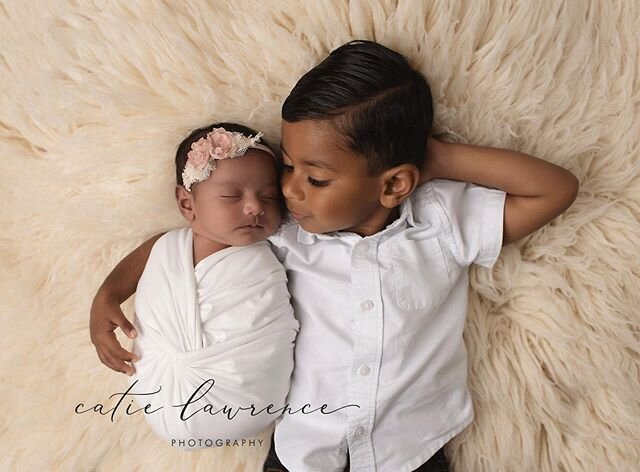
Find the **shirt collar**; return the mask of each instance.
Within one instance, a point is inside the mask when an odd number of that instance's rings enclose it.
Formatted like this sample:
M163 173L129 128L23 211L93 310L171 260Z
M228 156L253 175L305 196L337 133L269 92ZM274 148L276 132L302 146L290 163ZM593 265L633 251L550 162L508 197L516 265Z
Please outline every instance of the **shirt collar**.
M318 240L344 239L356 237L357 239L362 238L354 233L338 231L329 233L323 233L321 234L308 232L298 225L297 241L302 244L308 245L312 245ZM406 198L400 205L400 214L398 218L382 230L369 237L377 237L400 226L415 226L413 215L412 203L411 198Z

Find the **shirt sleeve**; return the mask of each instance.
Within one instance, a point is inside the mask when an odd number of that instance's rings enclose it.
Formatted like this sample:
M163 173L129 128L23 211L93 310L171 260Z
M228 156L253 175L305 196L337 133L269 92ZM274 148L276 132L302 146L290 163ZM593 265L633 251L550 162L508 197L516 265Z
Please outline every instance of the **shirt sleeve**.
M507 192L470 183L443 179L436 179L429 182L432 186L435 197L450 228L448 232L453 254L462 266L468 266L474 263L490 269L495 263L502 249L504 209Z

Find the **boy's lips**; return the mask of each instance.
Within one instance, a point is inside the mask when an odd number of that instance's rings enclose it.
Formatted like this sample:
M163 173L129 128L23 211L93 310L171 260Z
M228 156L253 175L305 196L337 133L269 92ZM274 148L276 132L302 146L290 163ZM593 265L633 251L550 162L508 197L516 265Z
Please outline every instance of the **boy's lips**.
M287 207L292 217L297 220L304 218L308 216L301 213L295 211L288 207Z

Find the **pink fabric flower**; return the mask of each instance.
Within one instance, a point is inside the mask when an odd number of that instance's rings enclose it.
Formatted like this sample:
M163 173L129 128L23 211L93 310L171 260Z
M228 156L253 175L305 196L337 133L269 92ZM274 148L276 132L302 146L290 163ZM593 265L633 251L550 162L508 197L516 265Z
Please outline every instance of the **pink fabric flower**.
M199 170L203 169L206 165L208 163L209 157L211 151L209 142L204 138L200 139L191 145L191 150L188 154L188 162L194 169Z
M233 152L235 145L233 135L222 128L218 128L215 132L209 134L207 138L210 148L210 155L215 159L226 159Z

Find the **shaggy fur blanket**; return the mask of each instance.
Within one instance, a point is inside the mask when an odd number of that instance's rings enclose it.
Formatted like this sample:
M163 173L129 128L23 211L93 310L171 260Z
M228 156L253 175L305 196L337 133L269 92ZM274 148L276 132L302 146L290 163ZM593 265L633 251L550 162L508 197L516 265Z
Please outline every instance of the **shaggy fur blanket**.
M430 81L435 104L435 129L460 142L516 149L568 168L581 180L580 196L568 211L535 233L505 248L492 270L472 265L469 313L465 333L469 356L469 379L476 415L474 423L445 447L452 471L640 471L640 92L639 59L640 3L609 0L465 0L189 1L0 0L0 266L0 306L4 328L1 340L0 470L261 470L271 431L265 431L256 446L213 448L187 452L166 445L152 433L141 414L126 414L127 398L111 413L127 378L101 365L88 334L90 300L106 275L123 256L151 235L183 224L173 199L175 146L193 129L220 120L244 122L265 131L267 139L278 143L280 105L298 78L336 47L353 38L374 39L408 56ZM87 409L103 403L103 412L75 413L79 402ZM132 343L118 329L118 337L127 349ZM131 300L125 305L127 315L133 317Z

